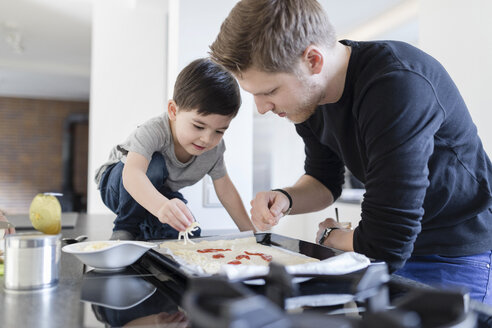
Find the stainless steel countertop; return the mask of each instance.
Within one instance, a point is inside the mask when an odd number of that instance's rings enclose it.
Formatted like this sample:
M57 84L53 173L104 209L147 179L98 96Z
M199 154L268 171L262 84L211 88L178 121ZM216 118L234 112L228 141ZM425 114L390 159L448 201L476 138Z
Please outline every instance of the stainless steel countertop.
M0 327L10 328L37 327L106 327L103 323L97 320L89 303L81 302L81 292L84 270L84 265L75 256L61 251L59 283L54 288L35 291L12 291L4 289L4 277L0 275ZM73 238L83 234L89 236L88 240L108 240L112 232L114 215L91 215L80 213L75 228L69 229L62 229L62 237ZM210 235L237 232L237 230L203 230L201 235Z
M82 279L84 266L75 256L62 252L60 262L60 281L54 288L35 291L10 291L4 289L4 276L0 277L0 327L11 328L20 327L104 327L103 323L98 322L91 312L89 304L80 301ZM80 214L75 228L62 230L62 237L75 237L82 234L88 235L91 240L107 240L111 234L114 216L110 215L92 215Z

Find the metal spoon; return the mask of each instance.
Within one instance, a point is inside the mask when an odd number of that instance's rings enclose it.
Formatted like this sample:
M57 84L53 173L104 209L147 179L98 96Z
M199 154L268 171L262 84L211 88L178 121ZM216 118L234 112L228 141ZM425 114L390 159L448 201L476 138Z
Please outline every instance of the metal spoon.
M89 237L86 235L80 235L80 236L73 238L62 238L62 242L67 244L72 244L76 243L81 242L87 239Z

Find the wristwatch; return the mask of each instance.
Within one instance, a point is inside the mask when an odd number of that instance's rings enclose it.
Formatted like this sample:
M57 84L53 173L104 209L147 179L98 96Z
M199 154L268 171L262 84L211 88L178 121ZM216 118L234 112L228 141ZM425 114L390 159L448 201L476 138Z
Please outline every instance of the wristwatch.
M327 229L326 227L321 237L318 242L319 244L323 245L324 242L328 237L333 230L341 229L338 227L328 227Z

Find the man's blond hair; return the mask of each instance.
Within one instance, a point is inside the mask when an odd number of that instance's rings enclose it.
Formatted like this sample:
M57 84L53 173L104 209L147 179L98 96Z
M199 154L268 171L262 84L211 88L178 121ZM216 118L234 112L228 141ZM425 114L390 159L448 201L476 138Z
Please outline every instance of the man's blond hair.
M283 72L290 73L295 71L296 64L306 48L313 44L330 48L336 41L335 32L326 14L319 3L315 0L242 0L237 3L223 23L216 39L210 47L210 55L213 60L222 65L234 74L238 74L252 67L265 72Z

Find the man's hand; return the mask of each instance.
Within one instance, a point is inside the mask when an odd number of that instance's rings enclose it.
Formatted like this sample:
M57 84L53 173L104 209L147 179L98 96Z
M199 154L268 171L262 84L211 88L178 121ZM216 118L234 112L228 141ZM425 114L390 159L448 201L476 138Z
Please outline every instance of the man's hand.
M267 191L263 192L259 192L251 202L251 218L255 226L261 231L269 230L278 223L284 212L288 210L289 206L289 199L283 193L276 191Z
M335 220L331 218L327 218L319 224L319 228L316 237L316 243L320 240L326 228L330 228L337 227L338 229L331 231L328 237L324 240L323 245L330 247L335 248L346 251L353 251L353 230L349 229L343 228L343 226Z
M184 202L177 198L172 199L168 200L162 205L158 211L157 217L160 222L169 224L170 226L179 231L183 231L187 229L191 224L194 220L193 216L189 210Z

